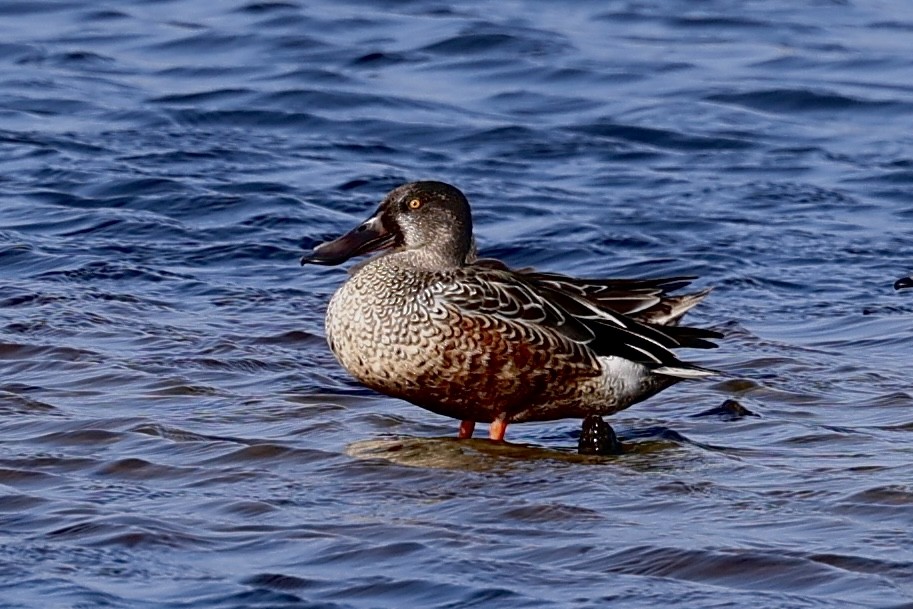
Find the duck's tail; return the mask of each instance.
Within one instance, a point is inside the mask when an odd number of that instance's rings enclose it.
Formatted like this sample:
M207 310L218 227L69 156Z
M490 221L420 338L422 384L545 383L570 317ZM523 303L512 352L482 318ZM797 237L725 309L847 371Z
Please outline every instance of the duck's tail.
M683 316L708 296L713 288L708 288L699 292L674 296L663 296L658 304L643 311L633 315L639 321L662 326L677 325Z

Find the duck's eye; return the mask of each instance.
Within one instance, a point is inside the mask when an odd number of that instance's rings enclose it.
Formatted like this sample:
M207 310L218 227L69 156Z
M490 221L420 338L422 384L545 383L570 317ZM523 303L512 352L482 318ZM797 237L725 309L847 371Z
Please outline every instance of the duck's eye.
M413 199L408 202L408 207L413 210L417 210L418 209L422 206L423 202L421 200L416 198L417 199Z

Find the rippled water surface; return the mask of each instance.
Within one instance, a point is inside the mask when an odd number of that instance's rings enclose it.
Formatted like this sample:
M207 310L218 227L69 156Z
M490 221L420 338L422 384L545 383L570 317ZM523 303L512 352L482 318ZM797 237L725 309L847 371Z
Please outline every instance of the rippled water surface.
M0 1L0 606L5 608L552 607L913 607L913 402L909 373L913 342L913 294L892 291L892 280L913 270L913 4L905 1L816 1L398 2ZM579 421L511 426L508 445L453 440L457 423L362 388L338 367L323 340L323 309L346 270L298 266L301 252L361 221L390 187L420 177L458 184L472 199L481 251L516 265L605 277L696 274L716 291L689 319L727 333L720 349L694 357L727 373L717 380L682 384L611 418L629 451L614 458L575 455ZM737 418L713 410L732 398L757 415Z

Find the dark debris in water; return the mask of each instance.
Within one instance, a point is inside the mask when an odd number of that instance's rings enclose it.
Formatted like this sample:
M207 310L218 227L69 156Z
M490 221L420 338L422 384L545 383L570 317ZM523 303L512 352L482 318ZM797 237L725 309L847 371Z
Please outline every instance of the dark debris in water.
M612 427L597 415L589 415L582 421L580 437L578 441L578 453L582 455L616 455L625 452Z
M727 399L719 406L711 408L691 416L695 418L704 417L718 417L725 420L737 420L746 417L758 417L761 416L751 411L735 399Z
M909 276L898 279L894 284L894 290L900 290L908 288L913 288L913 276Z

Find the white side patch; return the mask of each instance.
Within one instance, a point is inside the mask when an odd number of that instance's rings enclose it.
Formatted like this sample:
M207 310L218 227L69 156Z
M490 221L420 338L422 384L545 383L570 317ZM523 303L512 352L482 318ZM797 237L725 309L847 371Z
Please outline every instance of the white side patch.
M651 384L651 374L647 367L623 358L612 356L603 356L598 358L602 366L603 371L600 381L601 388L608 402L618 403L621 409L636 401Z

